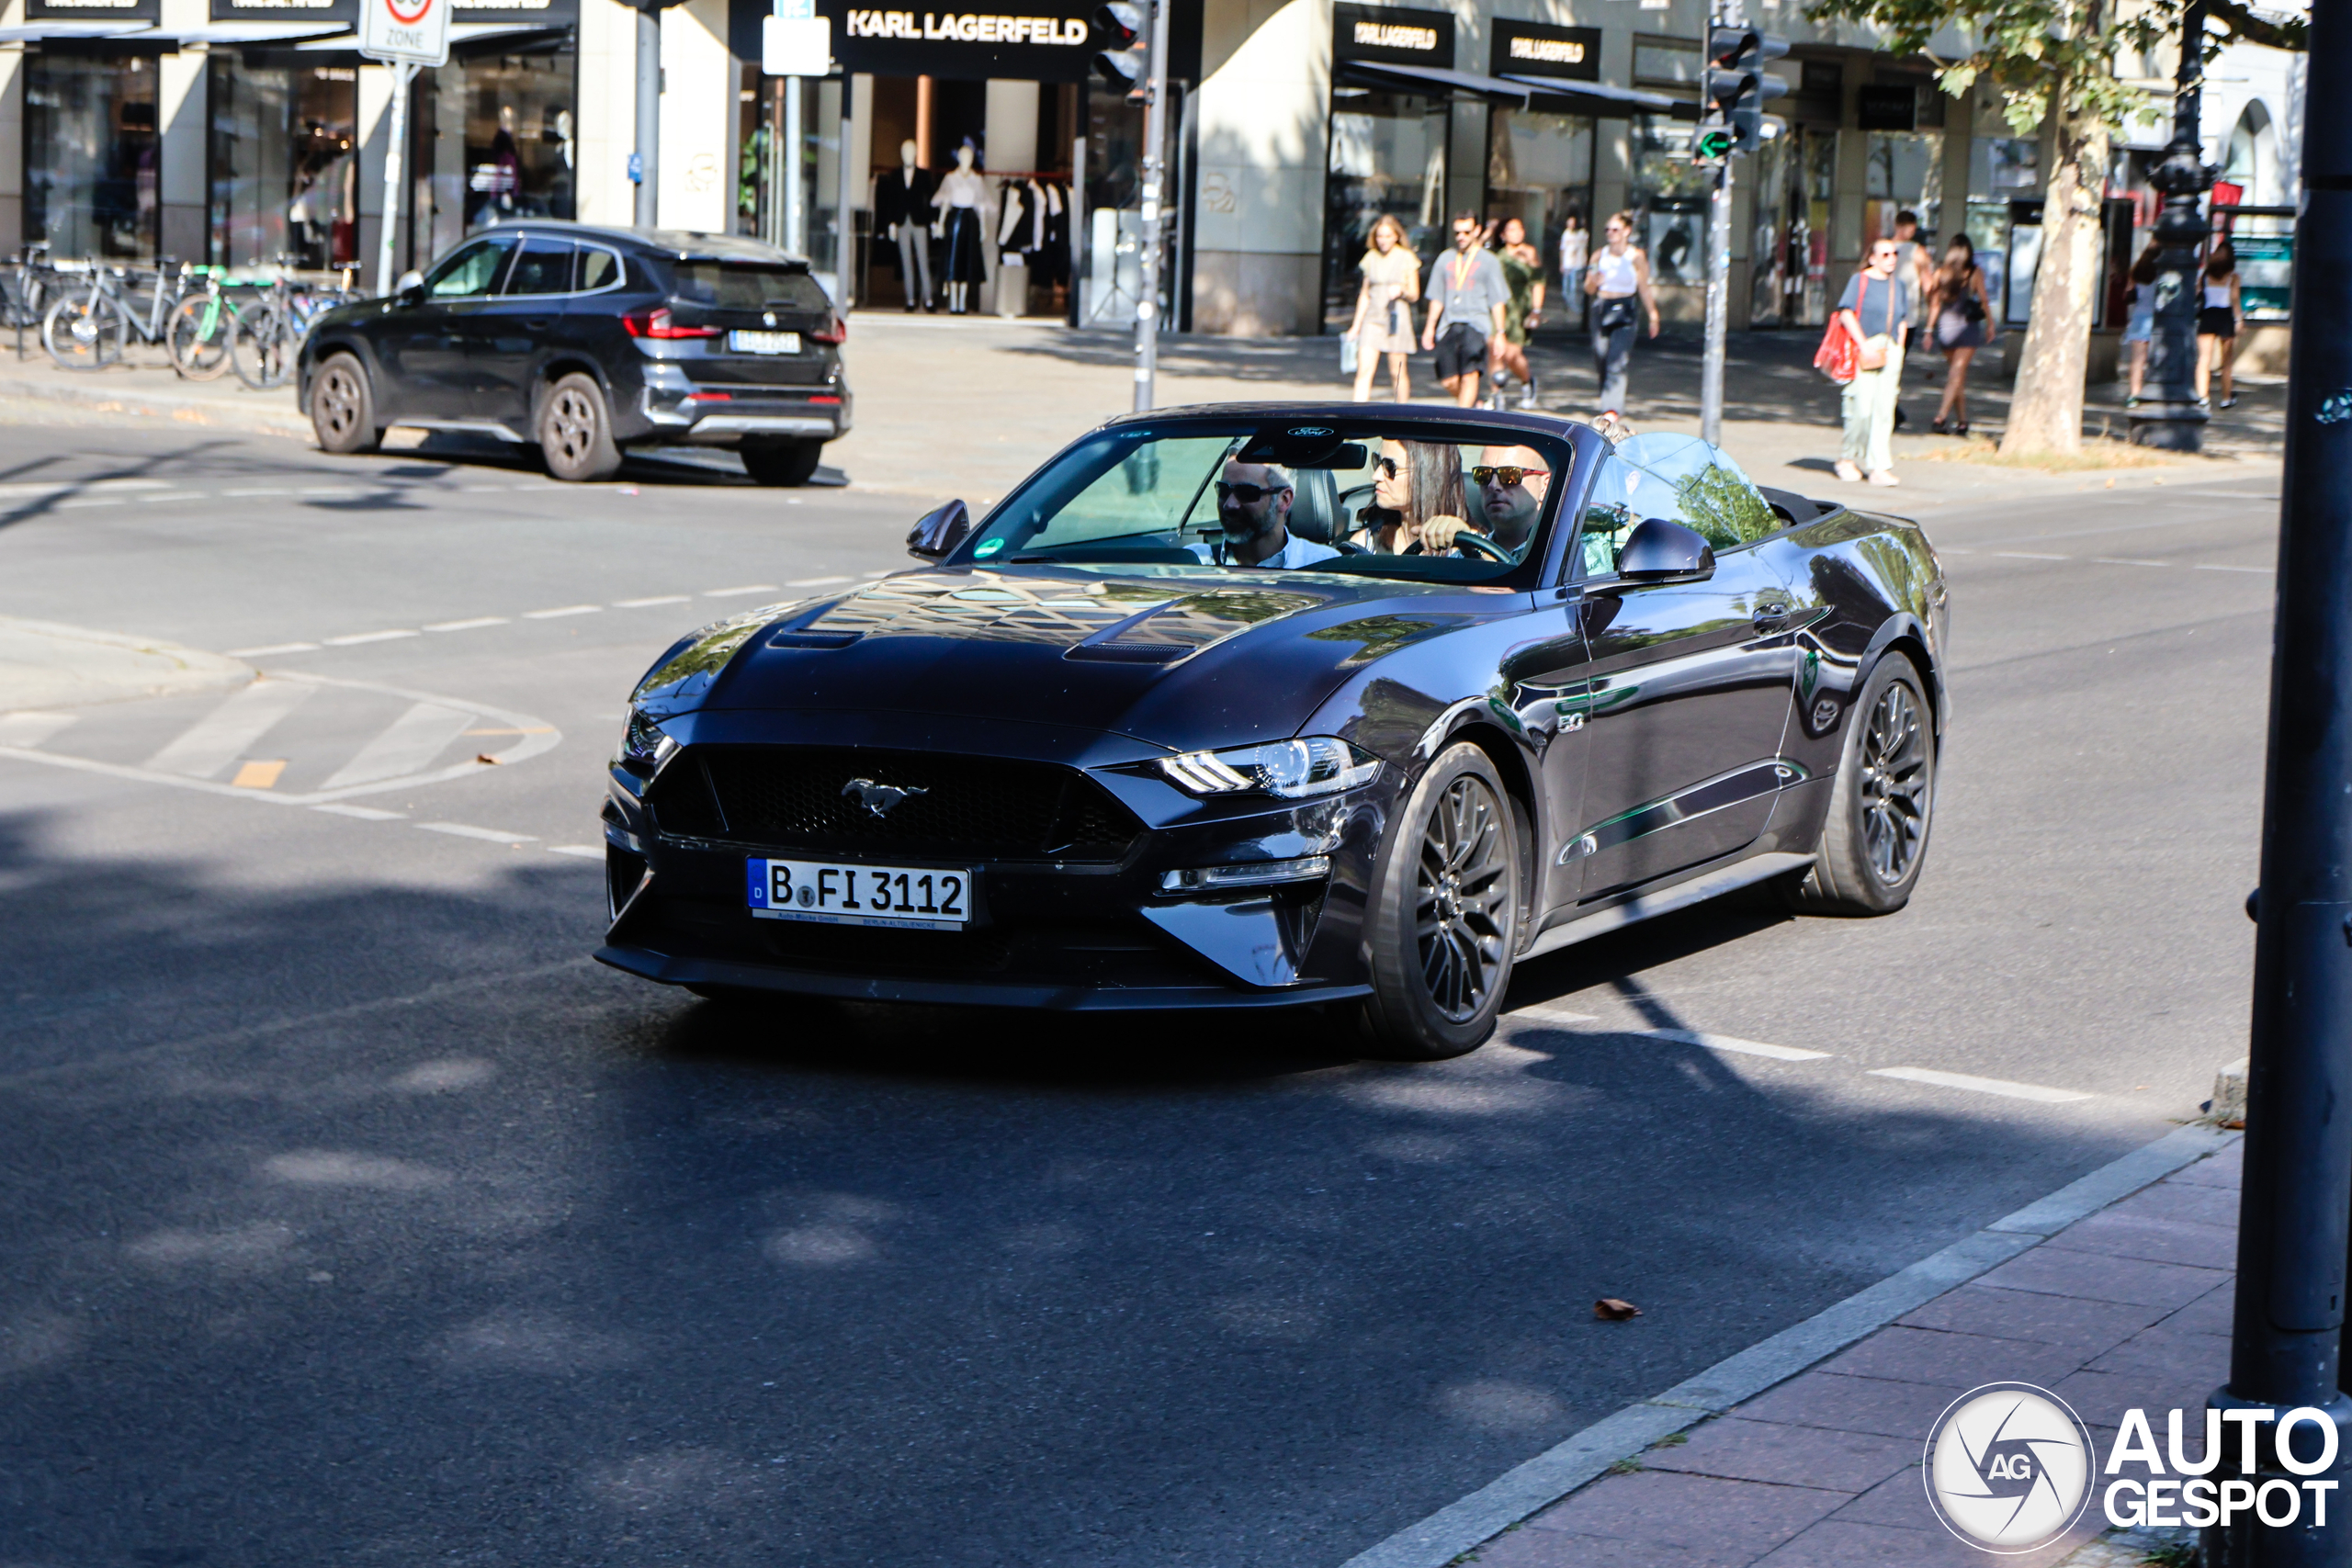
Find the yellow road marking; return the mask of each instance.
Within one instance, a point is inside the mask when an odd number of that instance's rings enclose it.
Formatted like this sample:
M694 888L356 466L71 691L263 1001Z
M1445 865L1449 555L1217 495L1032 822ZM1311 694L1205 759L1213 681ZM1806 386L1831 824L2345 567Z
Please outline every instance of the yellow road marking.
M243 763L232 781L232 787L256 789L273 789L288 763L285 760L271 761L250 761Z

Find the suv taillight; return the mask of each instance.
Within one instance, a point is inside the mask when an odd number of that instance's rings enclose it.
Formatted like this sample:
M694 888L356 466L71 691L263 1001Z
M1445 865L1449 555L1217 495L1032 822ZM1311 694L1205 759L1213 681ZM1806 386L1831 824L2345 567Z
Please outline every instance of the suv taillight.
M831 345L837 345L844 341L848 328L844 318L836 314L831 317L829 325L824 329L813 332L809 335L812 342Z
M625 313L621 317L622 325L631 336L656 339L684 339L718 337L722 329L707 326L681 326L674 322L671 311L665 307Z

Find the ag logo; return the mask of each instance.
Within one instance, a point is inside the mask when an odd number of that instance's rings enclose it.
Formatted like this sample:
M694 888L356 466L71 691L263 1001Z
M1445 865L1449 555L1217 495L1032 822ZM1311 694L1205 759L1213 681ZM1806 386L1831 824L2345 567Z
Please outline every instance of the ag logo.
M2062 1536L2082 1514L2089 1500L2096 1457L2087 1430L2071 1408L2052 1393L2030 1384L2001 1382L1969 1390L1942 1413L1927 1440L1923 1469L1927 1495L1937 1516L1961 1540L1989 1553L2015 1554L2035 1551Z

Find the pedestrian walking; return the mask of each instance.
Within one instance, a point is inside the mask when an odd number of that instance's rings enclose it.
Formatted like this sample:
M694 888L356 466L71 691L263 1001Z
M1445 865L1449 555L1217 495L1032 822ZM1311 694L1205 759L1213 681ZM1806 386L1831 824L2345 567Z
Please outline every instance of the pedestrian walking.
M1436 375L1462 408L1476 405L1493 361L1493 346L1501 337L1510 292L1500 263L1481 243L1486 231L1483 220L1471 212L1460 212L1452 220L1453 249L1434 265L1421 346L1436 353Z
M1873 243L1864 268L1849 281L1836 315L1855 345L1855 373L1843 392L1843 449L1835 469L1840 480L1892 486L1900 482L1892 468L1891 440L1910 314L1909 284L1897 273L1899 247L1891 236Z
M1578 307L1579 327L1586 307L1579 284L1588 261L1589 235L1579 214L1570 211L1565 218L1559 242L1560 298L1564 311L1568 301L1574 300Z
M1972 240L1959 232L1947 245L1942 265L1932 274L1926 317L1932 323L1935 345L1947 358L1947 372L1939 409L1930 427L1937 434L1968 434L1969 428L1965 403L1968 369L1976 351L1987 344L1990 307L1983 270L1976 262Z
M1408 356L1414 346L1411 307L1419 298L1419 259L1408 244L1403 225L1394 215L1383 214L1374 224L1359 268L1362 277L1354 317L1346 336L1357 344L1353 400L1369 401L1375 366L1384 357L1387 360L1394 400L1401 403L1410 397Z
M2161 243L2151 238L2129 272L2132 296L2121 341L2127 356L2128 392L2127 406L2137 406L2141 401L2149 355L2153 340L2156 305L2156 279L2160 271Z
M1495 348L1496 367L1493 373L1497 406L1500 406L1507 378L1515 375L1523 385L1519 405L1522 409L1536 408L1536 383L1525 349L1530 332L1540 324L1547 287L1540 252L1529 243L1522 220L1513 217L1503 220L1496 235L1496 253L1503 269L1509 294L1501 335Z
M2218 367L2222 384L2222 409L2234 406L2233 367L2235 342L2243 323L2242 296L2233 247L2226 238L2214 245L2206 265L2198 327L2199 354L2196 371L2197 401L2201 407L2208 403L2211 373Z
M1639 310L1646 313L1648 336L1654 340L1661 328L1649 261L1642 248L1632 243L1634 223L1631 211L1619 211L1605 221L1603 248L1593 255L1584 276L1583 292L1591 302L1590 328L1601 419L1622 417L1628 396L1628 367Z

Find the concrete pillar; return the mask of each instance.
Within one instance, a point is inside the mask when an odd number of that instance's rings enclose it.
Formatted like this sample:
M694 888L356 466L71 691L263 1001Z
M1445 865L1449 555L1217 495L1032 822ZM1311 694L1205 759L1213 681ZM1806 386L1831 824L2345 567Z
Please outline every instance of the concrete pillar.
M209 194L207 182L209 51L198 48L161 56L158 65L158 198L160 206L159 254L187 262L208 262L209 257ZM167 31L198 28L206 24L206 0L161 0L161 26Z
M361 287L371 290L377 286L372 265L379 254L384 217L385 166L389 139L392 73L388 66L366 62L358 67L356 85L356 134L359 145L358 185L358 254L368 265L363 268ZM405 234L397 235L395 275L408 265Z
M24 130L24 51L19 44L0 49L0 251L13 253L25 243L23 173L25 155ZM11 4L10 14L20 8Z
M635 142L636 10L615 0L581 0L578 30L578 94L575 184L578 216L582 221L624 226L633 223L635 186L628 178L628 163Z
M1037 83L991 80L986 84L984 130L987 162L989 171L1009 173L1036 169L1036 134L1040 87Z
M728 0L691 0L662 13L662 93L659 211L662 227L714 233L731 231L739 139L737 67L728 47Z
M1315 333L1321 325L1319 293L1328 138L1331 13L1327 0L1206 0L1204 19L1204 76L1197 94L1197 153L1193 191L1175 194L1192 201L1194 217L1193 324L1196 331L1246 336Z

